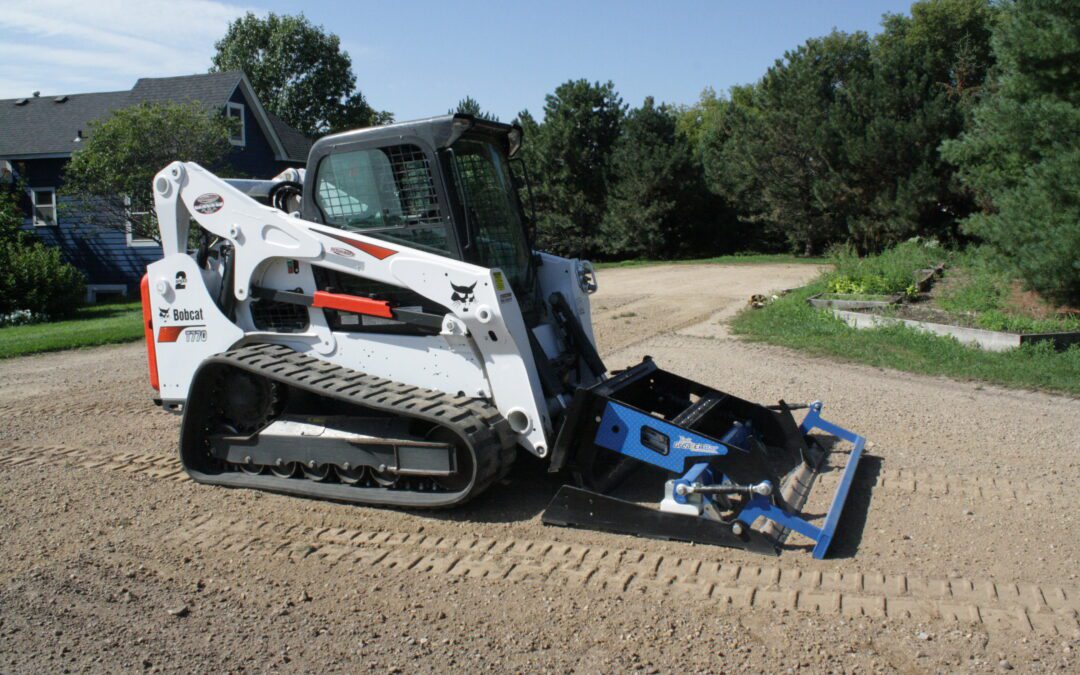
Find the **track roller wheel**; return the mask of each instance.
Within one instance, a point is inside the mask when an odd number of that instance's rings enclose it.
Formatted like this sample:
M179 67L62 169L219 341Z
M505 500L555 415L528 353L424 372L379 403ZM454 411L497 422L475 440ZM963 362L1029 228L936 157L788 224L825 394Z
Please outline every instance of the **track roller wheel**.
M296 475L300 468L299 462L284 462L279 465L274 465L270 467L271 474L281 478L290 478Z
M383 487L392 487L397 484L400 478L397 474L391 473L387 471L378 471L373 468L370 472L372 479L379 485Z
M335 472L339 480L343 483L351 485L356 485L362 483L366 477L367 471L365 466L353 467L347 465L343 466L335 466Z
M236 467L245 474L253 476L261 474L265 467L263 465L248 463L244 463L242 464L236 464Z
M302 465L302 470L304 477L310 480L318 482L324 482L330 477L332 469L332 465L328 464L318 464L311 462L306 465Z

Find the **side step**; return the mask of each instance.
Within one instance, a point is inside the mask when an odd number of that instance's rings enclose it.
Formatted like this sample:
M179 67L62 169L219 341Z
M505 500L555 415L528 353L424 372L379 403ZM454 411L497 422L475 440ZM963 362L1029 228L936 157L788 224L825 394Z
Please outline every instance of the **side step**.
M823 558L832 542L865 445L865 438L821 419L821 404L761 406L662 370L647 357L642 363L589 388L577 390L552 453L552 470L570 469L581 487L561 488L542 518L545 523L744 548L761 552L781 546L793 530L815 541L813 557ZM828 452L809 434L817 429L853 446L842 478L822 527L811 523L800 514ZM609 472L621 471L627 462L654 466L670 473L659 510L613 498L603 478L592 478L600 467ZM791 411L799 407L809 410L800 425L795 422Z

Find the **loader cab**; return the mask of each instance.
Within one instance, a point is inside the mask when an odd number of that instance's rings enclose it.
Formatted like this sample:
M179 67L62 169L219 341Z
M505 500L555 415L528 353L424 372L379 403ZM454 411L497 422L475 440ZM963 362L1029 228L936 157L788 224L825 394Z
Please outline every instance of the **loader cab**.
M448 115L421 120L357 130L321 138L311 149L305 179L302 217L313 221L490 268L500 268L509 278L527 322L534 324L537 305L534 263L519 188L524 183L511 169L510 160L520 146L521 130L519 126L481 120L469 115Z

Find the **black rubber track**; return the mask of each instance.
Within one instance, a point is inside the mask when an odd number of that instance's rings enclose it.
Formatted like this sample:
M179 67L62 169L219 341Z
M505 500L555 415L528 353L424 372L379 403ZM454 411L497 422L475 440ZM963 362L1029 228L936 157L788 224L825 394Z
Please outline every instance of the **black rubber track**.
M311 356L299 353L283 345L251 344L208 358L195 374L185 407L180 440L180 460L188 474L199 483L256 489L331 500L408 508L444 508L459 505L481 493L508 472L516 453L516 444L505 420L491 403L408 385L350 370ZM213 402L209 393L214 371L224 367L235 368L257 374L291 387L384 413L419 419L447 428L459 436L473 456L474 476L466 487L455 492L428 492L316 482L297 478L282 478L271 475L250 475L225 469L220 462L209 457L204 440Z

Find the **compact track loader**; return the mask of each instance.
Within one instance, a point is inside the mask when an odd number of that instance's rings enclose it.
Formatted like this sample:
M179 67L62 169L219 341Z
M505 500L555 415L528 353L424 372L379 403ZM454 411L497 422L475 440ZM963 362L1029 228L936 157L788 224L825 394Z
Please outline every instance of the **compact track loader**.
M521 128L458 114L335 134L315 142L305 170L290 170L271 181L225 180L192 163L174 162L156 176L152 187L165 257L150 265L141 285L150 378L163 408L183 415L179 452L185 470L198 482L358 503L411 508L453 507L479 494L506 474L519 450L548 461L550 470L574 478L559 490L543 517L543 522L739 547L775 554L790 530L811 538L815 557L823 557L832 540L865 440L820 418L821 404L761 406L661 370L651 361L609 374L594 345L589 297L598 287L591 263L532 251L525 208L531 199L525 174L513 159L522 141ZM799 512L831 446L847 441L852 447L830 510L817 525ZM647 465L666 473L654 490L659 506L616 498L610 492L636 467ZM791 413L800 407L808 412L799 424Z

